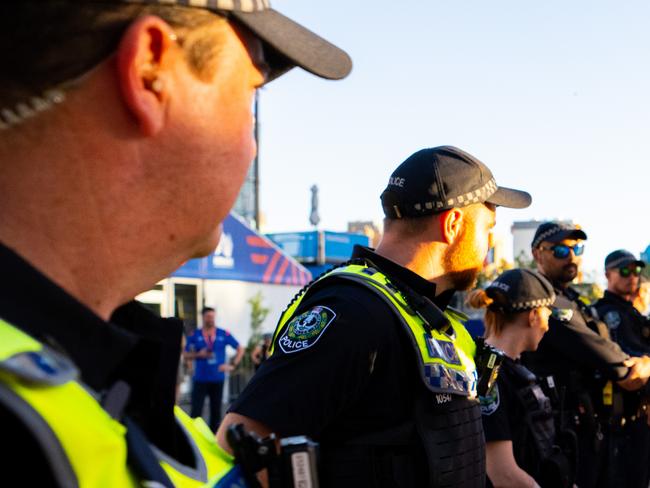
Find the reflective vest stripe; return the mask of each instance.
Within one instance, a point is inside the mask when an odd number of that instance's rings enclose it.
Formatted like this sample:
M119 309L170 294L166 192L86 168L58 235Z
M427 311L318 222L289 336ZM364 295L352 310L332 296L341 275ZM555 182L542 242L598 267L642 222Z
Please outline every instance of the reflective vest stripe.
M313 284L298 297L282 315L274 337L277 338L284 327L293 316L309 290L315 284L335 277L355 282L374 292L379 297L393 310L407 331L420 363L420 372L424 383L428 389L436 393L448 393L466 396L472 398L476 397L477 374L474 359L476 345L462 323L458 314L445 312L452 329L449 334L438 330L427 331L421 318L413 311L400 291L391 285L388 278L383 274L365 265L353 264L335 269ZM271 354L274 350L272 345Z
M126 428L107 413L89 391L79 382L72 380L57 385L56 371L52 374L53 380L45 382L34 381L33 362L41 360L44 368L48 366L48 349L40 343L6 322L0 320L0 393L0 401L13 411L20 402L29 406L30 413L18 416L41 444L52 462L59 460L63 455L55 450L58 443L76 479L76 485L71 480L70 471L58 473L56 464L51 467L59 478L69 480L61 486L99 487L134 487L140 485L127 464ZM201 419L191 419L177 407L175 411L176 418L194 449L197 467L193 468L182 466L155 449L161 465L175 486L191 488L207 486L224 486L218 482L225 477L232 479L238 471L233 469L233 458L217 445L213 434ZM241 476L234 480L226 486L237 486Z

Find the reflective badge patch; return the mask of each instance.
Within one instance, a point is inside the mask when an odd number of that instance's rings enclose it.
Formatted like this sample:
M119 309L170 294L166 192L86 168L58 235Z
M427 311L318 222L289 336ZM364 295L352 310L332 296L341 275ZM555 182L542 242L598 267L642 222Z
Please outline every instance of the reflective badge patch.
M565 322L570 322L573 316L573 312L575 312L571 309L567 309L553 308L552 311L552 317L560 321Z
M330 308L322 306L317 306L293 318L287 325L283 333L277 343L285 353L290 353L300 351L310 347L316 343L329 324L333 321L336 315Z
M620 314L616 311L610 311L605 314L604 319L603 319L609 328L613 330L618 328L621 322L621 318Z
M437 340L427 334L424 334L428 353L430 358L439 358L448 363L448 364L461 365L461 362L453 342L447 341Z
M494 413L498 409L500 402L500 397L499 393L498 384L495 384L488 393L486 397L480 396L479 399L480 403L480 407L482 415L488 416Z

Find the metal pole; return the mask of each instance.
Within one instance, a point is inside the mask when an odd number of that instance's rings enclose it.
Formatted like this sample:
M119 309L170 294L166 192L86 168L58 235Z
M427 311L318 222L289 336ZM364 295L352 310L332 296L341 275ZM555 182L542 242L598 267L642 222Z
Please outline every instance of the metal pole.
M254 135L257 149L254 164L254 213L255 229L259 231L260 229L260 212L259 191L260 187L259 183L260 139L260 128L259 105L259 96L260 90L257 90L255 94L254 109L255 114Z

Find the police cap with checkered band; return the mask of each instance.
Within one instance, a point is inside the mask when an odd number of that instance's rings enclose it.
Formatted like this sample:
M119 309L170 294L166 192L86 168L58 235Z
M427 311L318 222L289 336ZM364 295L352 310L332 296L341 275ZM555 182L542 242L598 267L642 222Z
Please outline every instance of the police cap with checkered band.
M566 239L587 240L587 234L578 226L569 222L560 222L551 221L540 224L536 231L531 246L533 249L539 247L542 242L558 243Z
M421 150L410 156L392 173L387 186L381 196L382 206L386 217L390 219L413 218L437 213L454 208L462 207L476 203L489 203L499 206L514 208L525 208L531 204L531 196L526 192L497 186L491 171L481 161L456 147L448 146L441 146Z
M636 258L632 252L622 249L620 249L609 253L605 259L605 270L616 268L626 267L633 264L642 268L646 268L646 263L642 260Z
M490 308L506 312L519 312L544 307L550 307L554 304L556 297L552 284L538 272L526 269L513 269L504 272L485 289L487 295L495 301L490 306Z
M348 75L352 67L351 59L344 51L297 23L271 8L269 0L93 0L107 2L171 5L206 9L231 18L251 31L263 42L266 62L271 66L267 83L294 67L298 66L311 73L326 79L342 79Z

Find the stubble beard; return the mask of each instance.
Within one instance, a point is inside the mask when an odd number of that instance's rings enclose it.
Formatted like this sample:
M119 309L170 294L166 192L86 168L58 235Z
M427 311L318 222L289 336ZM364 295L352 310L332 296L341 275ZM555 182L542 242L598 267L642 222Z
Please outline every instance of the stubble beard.
M443 259L443 264L446 275L453 289L459 291L463 291L471 289L475 287L478 276L482 269L482 264L476 265L477 258L475 249L467 243L474 242L463 233L459 239L452 244L447 250Z

